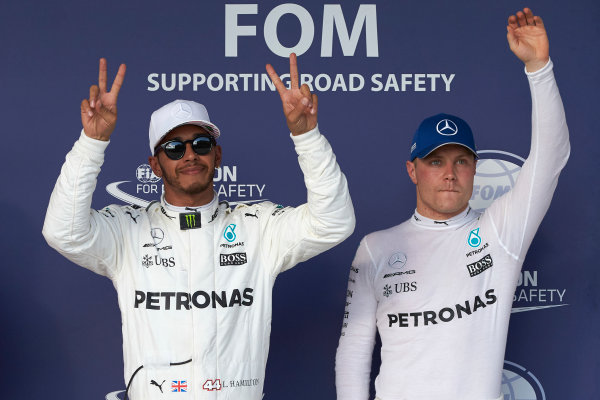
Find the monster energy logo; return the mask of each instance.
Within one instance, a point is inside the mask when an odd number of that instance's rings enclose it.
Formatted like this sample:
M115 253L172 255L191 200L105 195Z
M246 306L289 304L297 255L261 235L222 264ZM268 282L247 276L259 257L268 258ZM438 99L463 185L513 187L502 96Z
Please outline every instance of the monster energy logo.
M201 218L199 213L193 212L195 213L190 213L180 214L180 228L183 230L199 228L201 227Z
M190 228L194 226L195 224L195 214L187 214L186 216L185 214L187 226Z

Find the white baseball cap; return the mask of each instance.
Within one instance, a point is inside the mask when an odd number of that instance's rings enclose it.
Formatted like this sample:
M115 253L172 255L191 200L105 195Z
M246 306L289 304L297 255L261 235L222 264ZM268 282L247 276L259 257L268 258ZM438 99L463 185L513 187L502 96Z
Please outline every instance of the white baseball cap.
M188 124L195 125L202 127L215 139L220 136L220 131L218 127L211 122L207 110L204 105L193 101L183 100L176 100L165 105L152 113L149 128L149 143L152 156L156 147L164 137L172 130L180 126Z

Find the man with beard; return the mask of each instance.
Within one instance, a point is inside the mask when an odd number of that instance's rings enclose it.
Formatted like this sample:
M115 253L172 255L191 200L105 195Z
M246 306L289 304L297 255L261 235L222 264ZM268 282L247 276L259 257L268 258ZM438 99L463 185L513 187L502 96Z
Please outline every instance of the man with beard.
M336 358L336 387L338 400L365 400L369 398L371 363L376 330L381 338L381 363L375 383L376 397L382 400L439 400L443 399L476 400L500 400L503 360L513 296L525 256L540 223L549 206L559 175L569 156L569 140L564 111L549 58L547 35L541 18L527 8L508 18L507 37L511 50L524 63L532 98L532 130L531 151L511 191L495 201L481 214L469 208L473 185L477 155L471 130L465 121L452 115L440 114L425 119L417 129L406 165L409 177L416 186L416 210L409 220L392 228L367 235L361 242L351 268L343 327ZM509 129L518 129L514 123Z
M137 400L168 399L261 399L269 343L273 284L279 273L332 247L350 235L354 227L354 215L345 177L340 170L330 146L317 128L317 97L304 85L299 87L296 55L290 55L290 90L285 87L272 67L267 64L267 70L278 91L307 187L307 203L295 208L285 207L268 202L230 208L226 202L220 202L213 188L213 177L221 162L222 149L215 143L221 132L211 121L204 105L191 101L177 100L162 107L152 114L149 133L151 155L149 162L155 174L163 179L164 193L161 199L142 209L131 206L109 206L99 211L90 209L95 184L117 117L117 97L125 76L125 66L121 65L110 91L106 85L107 63L101 58L98 85L91 86L88 99L81 102L82 134L67 157L51 197L43 230L44 236L50 245L73 262L111 279L117 291L122 320L126 398ZM156 383L168 381L166 388Z

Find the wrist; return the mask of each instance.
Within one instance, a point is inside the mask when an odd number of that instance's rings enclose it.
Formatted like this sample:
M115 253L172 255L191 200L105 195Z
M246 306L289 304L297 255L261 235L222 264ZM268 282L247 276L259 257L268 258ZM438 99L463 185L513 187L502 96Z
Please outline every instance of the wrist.
M110 135L100 135L98 134L92 135L86 132L84 127L84 129L82 129L82 131L84 135L91 139L98 140L103 141L101 142L106 142L110 141Z
M304 127L303 129L299 129L291 130L290 128L290 132L292 136L297 136L302 135L315 129L317 125L317 123L315 123L314 126L310 127Z
M91 153L104 154L104 152L108 146L111 140L102 140L93 138L87 135L83 129L82 130L78 141L79 145L86 149Z
M110 139L110 134L106 135L100 134L90 134L84 130L86 129L84 127L83 132L88 138L101 141L108 142Z
M548 62L549 58L547 58L543 60L541 59L537 59L529 61L525 63L525 67L526 71L530 73L535 72L543 68Z

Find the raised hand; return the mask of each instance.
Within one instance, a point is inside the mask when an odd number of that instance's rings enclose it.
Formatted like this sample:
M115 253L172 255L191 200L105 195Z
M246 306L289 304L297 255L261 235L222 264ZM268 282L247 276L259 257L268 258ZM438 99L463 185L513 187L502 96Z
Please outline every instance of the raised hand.
M532 11L528 8L524 8L523 11L518 11L516 15L512 15L508 18L507 33L507 38L510 48L517 57L525 63L528 72L533 72L542 68L549 61L549 43L545 28L541 17L533 15Z
M121 64L113 83L109 92L106 91L107 81L107 64L106 59L101 58L99 64L99 72L98 85L91 85L89 92L89 99L84 99L81 103L81 118L84 131L87 136L99 140L108 141L115 127L117 118L117 98L125 76L126 68L125 64Z
M306 83L299 87L299 78L297 64L296 54L292 53L289 58L290 64L290 78L291 86L288 90L280 79L278 75L270 64L266 64L266 69L272 82L276 87L281 99L284 113L288 127L292 135L299 135L314 129L317 124L317 110L318 100L316 95L311 93Z

